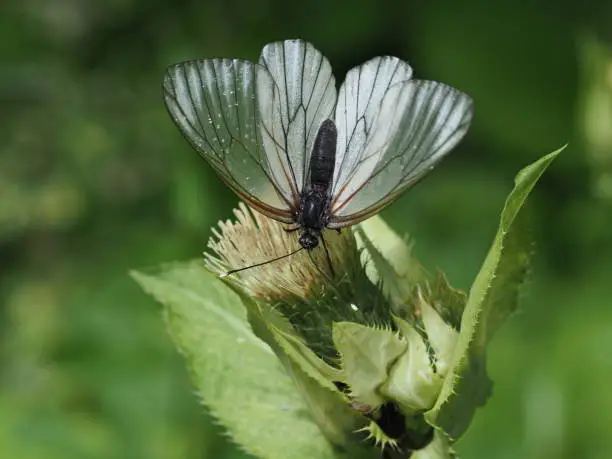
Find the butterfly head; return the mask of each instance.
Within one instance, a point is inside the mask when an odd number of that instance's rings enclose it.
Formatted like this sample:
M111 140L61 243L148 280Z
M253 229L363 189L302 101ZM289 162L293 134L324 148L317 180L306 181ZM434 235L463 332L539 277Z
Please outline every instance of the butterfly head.
M319 242L320 230L309 228L305 228L299 238L299 242L301 246L308 250L313 249L318 246Z

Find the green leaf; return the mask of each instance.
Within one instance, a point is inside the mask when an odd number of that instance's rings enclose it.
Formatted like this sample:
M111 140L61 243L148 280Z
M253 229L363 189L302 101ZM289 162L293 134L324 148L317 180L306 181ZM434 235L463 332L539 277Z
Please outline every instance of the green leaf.
M249 327L245 310L238 296L202 267L200 262L167 265L154 273L133 272L133 276L144 289L162 303L169 330L178 348L188 362L198 394L214 415L227 429L232 439L250 453L265 459L285 459L290 451L291 457L300 458L330 459L338 457L308 413L308 409L292 381L284 371L269 346L256 337Z
M406 344L406 350L394 363L390 370L388 378L380 390L385 397L399 404L404 414L412 415L416 413L421 413L433 406L440 391L443 380L438 374L433 371L432 364L430 360L427 347L421 335L411 324L396 316L395 322Z
M303 341L300 337L282 331L272 326L270 329L272 334L287 356L309 376L314 379L322 386L334 392L337 392L343 400L344 397L334 384L335 381L342 381L343 376L340 370L332 367L316 355Z
M428 300L445 321L459 331L461 324L461 320L467 301L467 295L463 292L452 287L448 282L444 273L438 270L436 276L428 282L429 288L425 294Z
M365 247L369 254L372 262L366 267L369 277L375 282L380 280L384 281L398 277L402 279L404 285L410 286L416 284L425 278L425 271L418 261L411 255L411 247L406 240L393 231L381 217L377 215L357 225L356 232L359 247ZM405 291L402 296L406 295Z
M450 443L443 432L436 430L433 441L426 447L413 453L410 459L453 459L457 457L449 443Z
M264 301L257 301L242 292L230 283L226 283L242 300L248 312L248 320L256 335L270 345L294 383L309 408L311 414L325 437L337 447L337 456L342 451L350 457L369 457L371 450L361 442L355 433L365 421L357 411L351 410L347 396L339 391L333 382L342 380L341 371L330 366L305 345L286 318Z
M338 458L353 459L366 459L377 457L375 449L370 445L363 442L363 438L359 433L367 420L357 411L353 409L337 391L332 391L320 385L318 381L309 376L296 364L290 361L290 366L288 370L307 404L310 409L310 413L327 439L336 446L335 450Z
M529 194L542 174L555 158L564 148L544 157L520 171L515 180L515 186L507 199L501 215L500 224L492 245L469 293L468 301L462 319L459 339L449 373L445 379L441 393L433 409L427 413L428 420L434 425L441 427L454 439L459 438L467 428L477 407L483 405L490 393L491 385L485 370L486 345L494 333L508 316L517 309L517 293L523 279L527 265L530 247L524 226L524 216L520 212Z
M403 237L398 236L379 216L375 216L358 225L354 231L360 248L364 249L362 259L369 279L380 286L383 293L390 305L393 313L401 317L408 317L413 313L410 299L417 284L426 280L426 272L418 261L411 256L411 248Z
M464 293L451 287L443 273L439 271L433 276L428 274L424 268L411 254L411 247L406 238L402 238L393 231L380 216L375 216L358 225L355 231L359 246L366 249L370 262L366 266L369 278L374 282L381 282L384 295L392 301L395 313L401 315L409 308L408 300L414 293L414 286L425 284L429 287L425 293L431 304L442 316L449 323L458 330L467 298Z
M353 397L362 404L375 408L383 404L385 400L379 390L387 379L389 370L398 357L406 351L407 344L401 341L397 335L390 330L378 329L351 322L333 323L333 340L336 348L341 356L342 369L344 373L344 379L349 386Z

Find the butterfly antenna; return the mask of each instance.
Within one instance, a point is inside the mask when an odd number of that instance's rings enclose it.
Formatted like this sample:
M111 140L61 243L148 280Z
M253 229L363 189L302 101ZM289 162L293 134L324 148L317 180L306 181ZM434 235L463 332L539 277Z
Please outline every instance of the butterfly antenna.
M230 275L247 270L253 268L261 266L278 261L293 255L299 252L305 248L301 247L287 254L255 264L240 268L230 270L220 275L220 278L224 278Z
M330 275L323 270L322 270L316 262L312 255L310 251L307 251L308 255L310 259L310 260L314 266L321 275L323 277L327 280L330 286L334 289L335 289L335 287L333 283L333 279L329 276Z
M330 269L331 277L333 278L335 277L335 273L329 252L324 238L322 233L321 232L320 236L325 252L328 265Z
M340 300L348 304L353 303L348 299L347 299L337 287L334 282L333 278L329 276L329 274L319 267L309 250L308 252L309 258L315 267L322 277L326 279L329 287L333 289Z

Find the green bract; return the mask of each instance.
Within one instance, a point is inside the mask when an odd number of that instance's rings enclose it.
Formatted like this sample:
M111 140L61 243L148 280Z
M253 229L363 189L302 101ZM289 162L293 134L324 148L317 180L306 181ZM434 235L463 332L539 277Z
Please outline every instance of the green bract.
M312 262L303 252L290 259L247 271L241 277L221 279L207 271L201 261L168 265L154 272L137 272L133 274L142 287L164 304L164 312L172 338L185 357L202 401L226 428L233 440L254 455L266 459L305 458L377 458L383 449L388 456L435 459L454 457L450 446L467 430L476 408L486 402L492 385L486 374L486 346L496 331L517 306L517 294L527 267L530 244L526 236L522 208L533 186L560 150L546 156L521 171L503 209L500 224L488 254L467 296L451 288L442 274L429 275L411 255L409 247L378 216L328 241L335 274L325 272L325 258L315 254ZM276 224L241 207L238 224L224 223L206 266L221 273L232 260L232 249L243 255L249 247L260 259L290 250L296 242ZM224 245L225 238L238 235L240 239Z

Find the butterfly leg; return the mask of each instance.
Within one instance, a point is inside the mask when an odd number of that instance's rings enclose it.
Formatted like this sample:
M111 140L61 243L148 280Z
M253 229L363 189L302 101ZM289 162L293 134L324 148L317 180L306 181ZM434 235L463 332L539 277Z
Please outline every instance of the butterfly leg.
M335 276L335 273L331 259L325 240L322 233L321 233L320 237L323 244L323 248L324 248L328 264L332 278L336 277Z
M296 224L294 224L284 228L285 232L290 233L295 231L299 229L300 227L300 225Z

